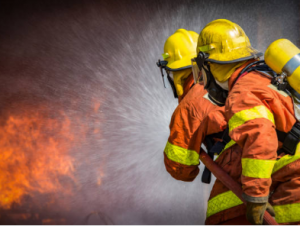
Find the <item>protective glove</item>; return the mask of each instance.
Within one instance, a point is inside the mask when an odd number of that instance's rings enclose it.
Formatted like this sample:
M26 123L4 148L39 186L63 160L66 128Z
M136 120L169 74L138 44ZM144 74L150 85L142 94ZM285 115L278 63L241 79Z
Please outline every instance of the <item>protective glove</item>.
M274 217L275 215L275 213L273 207L268 203L257 203L247 202L247 208L246 215L247 219L251 224L256 225L262 225L263 223L263 217L266 210L270 213L270 215Z

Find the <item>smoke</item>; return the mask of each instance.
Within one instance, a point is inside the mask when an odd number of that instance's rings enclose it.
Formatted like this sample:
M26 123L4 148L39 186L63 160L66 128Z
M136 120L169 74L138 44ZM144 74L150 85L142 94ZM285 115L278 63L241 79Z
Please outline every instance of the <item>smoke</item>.
M8 114L12 103L21 103L19 111L23 112L21 106L29 106L34 109L42 104L54 112L62 111L70 119L74 134L81 138L74 142L73 148L68 151L74 161L74 175L75 181L72 186L72 195L65 196L55 193L46 194L33 193L23 198L22 204L13 206L11 211L2 213L0 222L16 222L71 224L204 224L206 208L211 185L201 184L200 176L192 183L177 181L166 172L163 162L163 152L169 133L168 127L172 113L177 105L171 90L164 89L159 70L154 63L161 57L165 40L179 28L200 32L204 25L214 19L225 18L238 23L246 32L255 48L264 51L271 42L280 38L287 38L299 45L299 1L250 1L246 0L222 1L157 1L23 1L19 1L1 1L0 6L0 117ZM30 215L21 219L12 213L25 213Z

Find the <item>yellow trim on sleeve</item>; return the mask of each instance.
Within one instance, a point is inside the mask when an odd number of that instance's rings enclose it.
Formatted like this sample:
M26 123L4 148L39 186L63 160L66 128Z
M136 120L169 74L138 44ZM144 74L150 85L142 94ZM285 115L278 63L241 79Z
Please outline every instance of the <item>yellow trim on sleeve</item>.
M242 175L244 176L256 178L270 178L273 170L273 168L276 162L276 160L264 160L258 159L242 158Z
M275 219L277 222L278 223L289 223L296 222L300 221L300 203L293 203L295 204L290 204L273 206L275 213Z
M222 211L239 205L243 203L232 191L229 191L222 193L214 197L208 201L207 213L206 214L207 218L217 213Z
M233 140L230 140L226 145L222 151L220 153L215 160L223 153L225 153L223 152L237 143Z
M273 124L275 123L273 114L272 113L268 108L263 105L259 105L261 106L256 106L250 109L243 110L234 114L231 118L228 123L229 129L229 131L231 131L241 125L242 125L248 121L259 118L264 118L270 120Z
M295 155L286 155L281 158L278 160L277 161L273 169L273 170L272 174L276 172L285 166L299 159L300 159L300 143L298 143L296 150Z
M164 151L168 158L173 161L181 164L188 165L199 165L199 155L196 151L192 150L190 150L174 145L169 142L167 142L166 146Z

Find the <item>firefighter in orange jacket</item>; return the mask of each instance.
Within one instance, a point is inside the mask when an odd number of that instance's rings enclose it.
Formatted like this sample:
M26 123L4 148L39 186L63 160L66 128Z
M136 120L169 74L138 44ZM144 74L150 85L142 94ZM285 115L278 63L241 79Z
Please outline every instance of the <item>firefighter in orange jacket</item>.
M199 164L199 155L200 147L205 135L217 133L226 128L226 122L224 116L224 108L221 108L211 102L207 95L202 83L198 83L200 76L198 71L192 73L191 59L196 56L196 47L198 38L198 34L192 31L188 31L184 29L179 29L167 39L164 46L163 61L159 61L157 64L161 69L161 73L165 85L169 81L174 93L174 97L178 97L180 103L174 112L170 124L170 135L164 151L166 169L175 179L186 181L193 181L199 172L198 166ZM167 76L164 75L163 70L167 71Z
M249 40L242 28L233 22L224 19L220 19L211 22L204 27L199 36L197 47L197 56L195 60L199 69L202 73L205 87L210 95L218 102L224 102L224 96L227 96L225 104L226 119L229 129L229 134L232 139L231 144L242 148L241 159L241 180L243 192L243 197L247 202L246 215L248 220L253 224L262 224L263 215L266 208L271 214L275 209L275 218L278 223L287 224L295 224L300 222L300 165L299 126L295 117L293 101L288 92L281 91L271 83L272 79L269 73L274 73L263 64L261 66L257 59L262 54L251 47ZM215 197L210 199L216 205L225 206L228 212L242 203L234 194L229 202L224 192ZM238 69L232 69L231 64L240 64ZM289 142L296 144L288 151ZM281 133L286 135L284 139L280 141Z

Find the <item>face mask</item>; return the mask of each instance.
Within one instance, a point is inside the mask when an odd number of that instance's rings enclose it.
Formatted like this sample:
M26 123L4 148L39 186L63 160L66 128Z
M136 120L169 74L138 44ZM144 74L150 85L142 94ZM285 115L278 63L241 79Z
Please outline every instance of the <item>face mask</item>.
M202 67L201 71L203 78L204 83L204 87L208 92L208 96L213 102L219 106L224 106L228 95L228 91L222 88L217 84L215 79L212 74L210 70L210 67L208 63L204 63Z
M201 72L201 75L204 83L204 87L208 92L208 96L211 100L212 101L219 106L224 106L228 95L228 91L221 88L216 82L211 72L209 63L205 60L209 57L209 54L203 52L199 52L198 56L193 60L196 62L196 65Z

